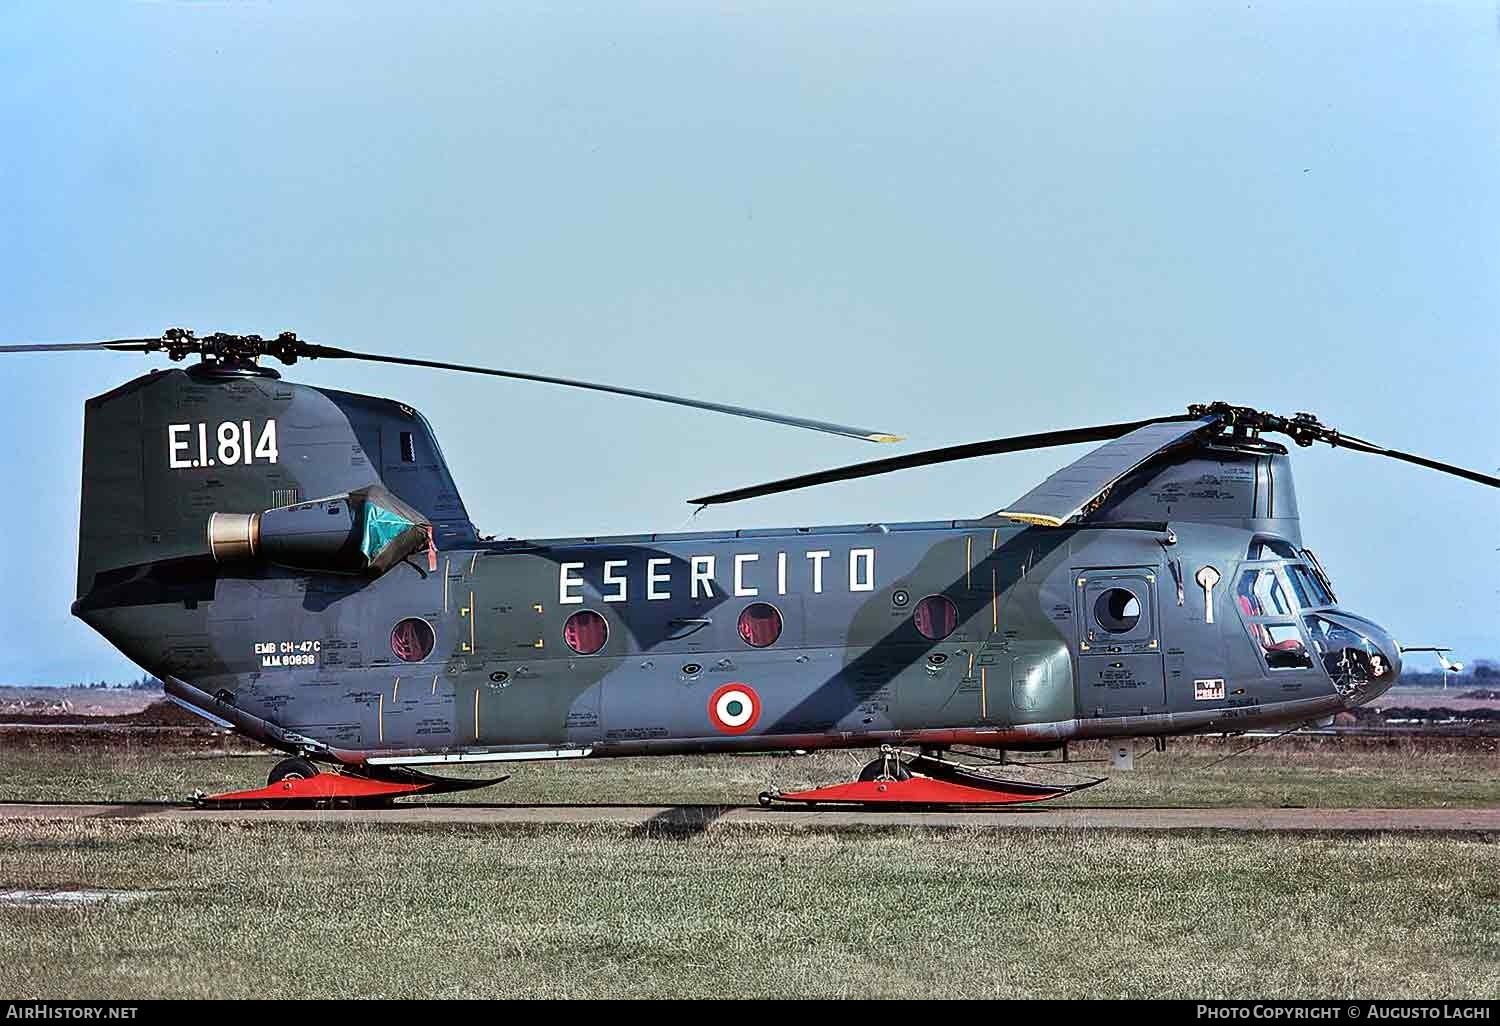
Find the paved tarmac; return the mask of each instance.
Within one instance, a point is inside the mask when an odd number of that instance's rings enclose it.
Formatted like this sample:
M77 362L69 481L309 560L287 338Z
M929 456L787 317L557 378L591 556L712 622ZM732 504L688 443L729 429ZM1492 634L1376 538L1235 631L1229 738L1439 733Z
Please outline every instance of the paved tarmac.
M756 825L808 830L923 827L981 829L1096 829L1166 831L1231 831L1297 833L1438 833L1500 836L1500 808L1317 809L1311 808L1075 808L1059 807L996 811L926 811L907 809L795 808L736 806L541 805L414 803L382 808L202 809L171 803L96 803L92 804L0 803L0 819L50 820L73 819L224 821L505 826L510 825L577 825L597 823L693 832L721 825Z

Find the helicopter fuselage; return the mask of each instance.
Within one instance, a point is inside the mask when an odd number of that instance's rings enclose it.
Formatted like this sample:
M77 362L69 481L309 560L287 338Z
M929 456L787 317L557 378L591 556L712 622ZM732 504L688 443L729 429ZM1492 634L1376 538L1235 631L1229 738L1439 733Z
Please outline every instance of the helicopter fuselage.
M1399 674L1399 649L1378 626L1337 606L1327 577L1303 546L1286 450L1259 440L1201 442L1153 459L1114 485L1077 520L1054 527L1022 526L1005 519L524 541L479 540L425 419L397 402L212 369L146 375L87 404L77 614L186 703L274 746L353 764L913 744L1049 747L1072 739L1237 730L1325 717L1381 693ZM426 547L380 547L424 536Z
M413 559L375 579L268 568L252 575L218 575L205 602L95 609L86 618L189 701L268 741L353 762L435 762L525 756L870 746L876 744L1049 746L1073 739L1237 730L1324 717L1377 695L1396 674L1394 647L1377 628L1322 599L1307 558L1277 556L1263 535L1252 560L1250 533L1189 524L1049 529L975 521L494 543L437 552L435 572ZM1360 636L1387 667L1339 667L1346 646L1330 643L1326 623ZM1203 567L1216 568L1212 589L1195 579Z

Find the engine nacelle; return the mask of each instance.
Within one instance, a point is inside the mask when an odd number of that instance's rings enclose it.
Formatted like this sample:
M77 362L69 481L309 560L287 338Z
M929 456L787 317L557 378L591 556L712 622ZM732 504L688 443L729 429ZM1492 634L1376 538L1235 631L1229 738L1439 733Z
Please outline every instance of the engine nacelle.
M208 542L214 559L221 563L261 561L301 570L379 575L414 552L431 545L431 522L380 485L374 485L352 492L249 514L212 513L208 525Z

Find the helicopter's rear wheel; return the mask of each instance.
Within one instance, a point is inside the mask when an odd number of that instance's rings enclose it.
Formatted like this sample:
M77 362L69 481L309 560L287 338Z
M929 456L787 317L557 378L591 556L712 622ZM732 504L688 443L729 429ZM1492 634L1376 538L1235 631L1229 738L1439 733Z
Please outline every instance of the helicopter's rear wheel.
M303 757L291 757L280 761L271 770L268 776L268 785L274 785L284 780L292 780L309 779L318 775L319 771L315 764Z

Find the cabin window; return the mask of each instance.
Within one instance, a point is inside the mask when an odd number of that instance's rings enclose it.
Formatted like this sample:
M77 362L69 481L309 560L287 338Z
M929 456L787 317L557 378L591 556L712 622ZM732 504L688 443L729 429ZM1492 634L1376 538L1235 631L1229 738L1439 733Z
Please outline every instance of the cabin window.
M571 650L580 655L591 655L600 651L606 643L608 636L608 623L601 615L591 610L579 610L570 615L564 625L563 634L565 642Z
M1118 634L1130 633L1137 625L1141 615L1141 605L1137 595L1125 588L1111 588L1100 594L1094 603L1094 613L1097 623L1107 632Z
M952 634L958 624L958 612L954 603L944 595L929 595L918 602L913 613L913 618L916 628L923 637L932 641L940 641Z
M403 662L419 662L425 660L431 653L435 644L435 632L429 623L421 618L409 617L397 623L391 632L390 643L393 654Z
M738 630L743 642L756 648L768 647L777 641L782 631L783 624L780 612L773 606L767 603L756 602L749 605L743 610L738 619Z

